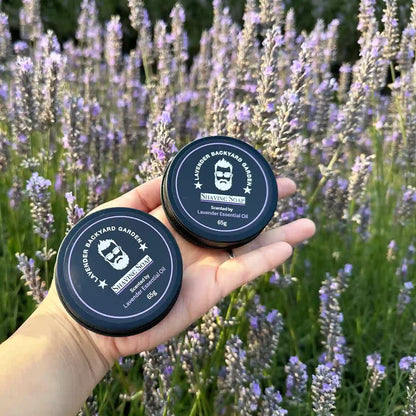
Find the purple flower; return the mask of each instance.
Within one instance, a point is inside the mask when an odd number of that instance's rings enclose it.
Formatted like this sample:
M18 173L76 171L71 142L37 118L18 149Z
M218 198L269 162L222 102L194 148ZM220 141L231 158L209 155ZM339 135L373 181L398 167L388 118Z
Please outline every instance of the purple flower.
M65 192L65 197L67 201L69 204L73 204L74 203L76 199L72 194L72 192L67 192L66 194Z
M385 370L385 366L381 365L381 355L378 353L374 353L366 357L367 365L367 370L369 371L369 375L370 389L373 392L381 384L382 380L386 377Z
M163 123L168 124L172 122L171 116L170 112L166 111L163 111L160 117L160 121Z
M277 282L280 277L279 273L276 271L273 273L272 274L269 279L269 282L272 283L272 284Z
M254 316L251 316L249 319L251 327L256 328L254 329L258 328L258 318Z
M254 381L251 384L251 388L256 397L260 397L261 393L261 389L258 383Z
M273 322L278 316L279 312L275 309L272 310L272 311L267 314L266 319L269 323L273 323Z
M306 386L308 378L306 369L306 365L301 362L297 356L291 356L288 363L285 367L285 371L287 375L286 384L286 395L291 400L295 402L301 403L306 393Z
M416 362L416 357L410 356L404 356L406 357L402 357L399 363L399 368L404 371L408 371Z
M45 283L39 276L39 269L35 267L34 259L28 259L24 253L16 253L16 257L18 260L18 269L22 274L21 279L25 280L28 290L27 294L32 296L33 298L38 304L42 302L46 296L47 293Z
M351 276L352 271L353 267L351 264L346 264L344 267L344 272L349 276Z
M397 302L397 312L398 314L402 314L404 312L406 305L410 303L411 299L410 295L412 290L414 287L412 282L410 281L405 281L402 286L398 295ZM405 263L406 259L404 259L404 263L402 264L401 271L401 276L403 280L406 277L407 273L407 264Z
M26 42L22 41L18 41L14 43L14 52L19 55L19 54L28 49L28 44Z
M42 238L47 239L52 232L54 220L51 212L50 193L47 188L51 185L51 181L40 176L38 172L34 172L31 177L27 182L26 190L31 202L31 212L34 223L34 232L42 237Z
M111 20L107 23L106 28L105 52L105 56L108 64L112 71L117 72L117 67L121 62L121 50L122 32L122 28L119 16L112 16Z
M64 194L68 205L66 209L67 213L67 232L85 215L84 210L77 205L76 203L76 199L72 192L68 192Z
M335 395L337 390L340 386L340 377L327 365L320 364L317 368L315 373L312 377L312 402L315 413L319 415L331 415L335 409Z

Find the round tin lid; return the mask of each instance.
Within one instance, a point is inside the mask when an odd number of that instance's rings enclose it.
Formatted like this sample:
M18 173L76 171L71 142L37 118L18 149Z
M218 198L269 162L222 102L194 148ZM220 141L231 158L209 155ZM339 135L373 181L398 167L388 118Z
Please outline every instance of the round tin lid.
M59 297L70 314L80 323L89 329L102 334L114 336L125 336L139 333L153 326L163 319L173 306L180 292L183 270L181 254L177 244L170 232L162 223L149 214L131 208L110 208L98 211L86 216L71 229L60 246L56 266L56 283Z
M213 136L196 140L184 147L174 158L165 173L162 188L162 200L165 211L173 227L185 237L204 246L227 248L241 245L256 237L272 218L277 205L277 184L272 169L262 155L255 149L243 141L223 136Z

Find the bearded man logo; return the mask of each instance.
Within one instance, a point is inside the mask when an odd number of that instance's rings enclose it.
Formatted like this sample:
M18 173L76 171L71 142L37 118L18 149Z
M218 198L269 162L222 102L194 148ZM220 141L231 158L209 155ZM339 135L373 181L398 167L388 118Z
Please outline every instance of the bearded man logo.
M98 252L114 269L119 270L123 270L128 266L129 262L129 258L127 254L123 250L120 245L117 244L114 240L110 239L100 240L98 246Z
M233 171L233 167L230 162L223 158L217 161L214 167L215 184L216 188L222 191L228 191L232 186Z

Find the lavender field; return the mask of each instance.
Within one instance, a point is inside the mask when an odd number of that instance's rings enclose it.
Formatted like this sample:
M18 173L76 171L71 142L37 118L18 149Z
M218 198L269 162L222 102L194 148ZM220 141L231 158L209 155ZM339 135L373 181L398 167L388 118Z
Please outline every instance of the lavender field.
M56 253L66 232L91 209L162 173L169 161L183 145L198 138L214 134L228 135L248 142L266 156L277 177L291 177L299 187L294 197L280 201L271 228L305 216L314 219L318 232L307 244L297 247L288 263L234 292L184 332L154 350L120 359L94 391L78 415L168 416L249 415L416 415L416 316L414 295L416 247L416 0L406 20L399 18L397 0L386 0L378 11L375 0L360 0L358 18L359 60L338 65L343 46L338 44L339 20L327 24L319 20L310 33L296 31L296 14L280 0L246 0L242 27L233 21L225 0L213 0L213 26L202 33L198 55L190 57L184 24L187 13L178 2L167 21L151 22L142 0L129 0L131 26L138 34L136 47L126 56L122 51L123 28L117 15L101 26L95 0L82 0L75 39L60 45L53 31L43 29L39 0L24 0L20 15L20 40L12 42L7 14L0 15L0 343L13 333L45 297L52 280Z

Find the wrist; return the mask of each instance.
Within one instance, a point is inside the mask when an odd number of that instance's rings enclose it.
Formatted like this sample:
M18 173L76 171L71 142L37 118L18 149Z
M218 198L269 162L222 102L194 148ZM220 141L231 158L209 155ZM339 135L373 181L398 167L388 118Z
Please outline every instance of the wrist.
M10 338L0 345L0 366L3 377L0 377L0 414L17 416L29 414L33 415L54 416L76 414L99 381L103 378L114 362L110 355L105 355L94 340L91 332L81 326L71 318L60 302L53 284L47 296L35 311Z
M90 331L73 319L61 302L57 294L54 282L53 281L50 290L47 296L38 309L46 314L52 325L58 333L61 340L67 347L67 352L76 357L82 357L88 367L91 371L91 376L98 382L112 366L116 358L116 354L111 350L106 350L102 351L100 340L101 336Z

